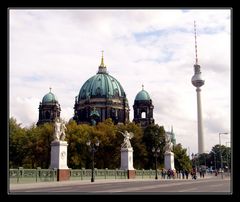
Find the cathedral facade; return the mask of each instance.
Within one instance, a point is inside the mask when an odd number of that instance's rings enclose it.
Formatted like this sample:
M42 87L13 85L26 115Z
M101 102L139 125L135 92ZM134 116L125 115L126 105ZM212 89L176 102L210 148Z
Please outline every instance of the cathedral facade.
M119 81L109 74L105 65L103 55L101 61L97 74L88 79L83 85L80 89L79 94L75 97L74 110L74 116L71 118L79 124L85 123L95 125L99 122L101 122L109 118L111 118L114 124L125 123L129 122L129 106L125 91ZM151 124L154 124L153 113L153 105L148 92L143 89L136 95L134 102L133 109L134 113L134 117L133 122L140 124L140 126L144 128ZM47 122L53 122L56 118L60 118L60 112L61 110L60 105L55 95L51 92L50 88L50 92L43 97L42 101L39 106L39 119L37 125L43 124Z

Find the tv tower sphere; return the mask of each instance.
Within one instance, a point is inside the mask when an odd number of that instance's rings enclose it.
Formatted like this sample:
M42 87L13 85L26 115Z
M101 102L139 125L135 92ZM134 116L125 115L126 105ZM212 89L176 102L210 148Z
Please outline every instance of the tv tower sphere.
M194 66L194 75L192 77L192 83L195 87L199 87L203 86L205 81L201 78L201 76L200 65L196 64Z

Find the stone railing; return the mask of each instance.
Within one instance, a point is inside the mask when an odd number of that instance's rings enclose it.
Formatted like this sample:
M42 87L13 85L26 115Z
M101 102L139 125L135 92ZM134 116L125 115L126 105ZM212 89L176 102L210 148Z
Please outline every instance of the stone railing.
M9 171L9 175L10 183L22 183L39 182L56 181L57 179L57 170L55 169L42 169L39 167L36 169L24 169L21 167L17 168L19 169L10 169Z
M156 174L156 170L151 170L153 169L147 170L141 169L143 170L136 170L136 178L139 178L137 179L142 178L142 179L149 178L147 179L155 178ZM162 176L161 175L161 171L159 170L157 170L158 177Z
M127 171L123 170L115 169L107 169L109 168L103 169L96 169L95 167L94 172L94 178L97 179L127 179ZM86 169L82 168L84 169L70 169L70 180L90 180L92 175L92 170L90 169Z
M25 169L21 167L17 168L19 169L10 169L9 171L9 175L10 183L23 183L44 182L57 181L57 169L42 169L39 167L36 169ZM127 170L113 169L99 169L95 168L94 171L94 176L95 180L102 179L128 179L128 175ZM83 169L70 169L70 180L90 180L92 175L92 171L91 169L87 169L81 168ZM154 179L156 174L156 171L151 169L150 170L146 170L142 169L143 170L135 170L135 178L140 179ZM158 170L158 176L160 180L161 178L161 172L162 171Z

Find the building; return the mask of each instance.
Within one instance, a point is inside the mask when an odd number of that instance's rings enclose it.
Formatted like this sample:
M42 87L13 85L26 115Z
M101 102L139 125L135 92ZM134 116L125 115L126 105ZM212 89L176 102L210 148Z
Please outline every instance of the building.
M107 68L104 64L104 59L102 55L101 63L98 69L97 74L88 79L83 85L80 90L79 94L75 97L74 114L73 120L75 120L78 124L83 123L98 124L96 123L101 122L106 119L111 118L115 124L121 123L125 123L129 121L129 107L127 98L123 88L118 80L117 80L107 72Z
M171 127L171 131L170 132L166 132L166 135L170 136L171 141L175 147L176 143L176 139L175 134L173 131L173 127Z
M129 106L125 91L119 81L109 74L105 65L103 55L102 56L100 65L98 68L98 72L84 83L80 89L79 94L75 98L74 111L74 115L71 119L76 121L78 125L83 123L95 125L99 122L101 122L109 118L111 118L114 124L125 123L129 122ZM135 98L133 107L134 111L134 118L132 122L139 123L143 129L149 125L154 124L153 113L154 106L148 92L144 90L144 86L142 86L142 90L138 92ZM58 116L60 119L60 113L61 109L56 96L52 93L50 87L50 92L45 95L40 103L39 108L39 119L37 125L49 122L53 122Z
M144 90L144 86L142 86L142 90L139 92L138 93L135 98L133 107L134 111L134 117L133 122L138 123L144 128L151 124L154 124L153 114L153 110L154 106L153 107L152 101L147 91Z
M39 119L37 123L38 126L45 123L50 122L54 122L54 121L57 117L60 118L60 114L61 110L60 105L56 96L51 92L51 88L50 87L50 92L45 95L39 105Z

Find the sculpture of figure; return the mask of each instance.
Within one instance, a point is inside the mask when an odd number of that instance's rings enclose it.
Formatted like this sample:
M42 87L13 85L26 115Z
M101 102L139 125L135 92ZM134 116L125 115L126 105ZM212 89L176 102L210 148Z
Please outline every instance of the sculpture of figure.
M58 141L60 138L61 130L60 132L61 123L59 118L56 118L54 125L54 133L53 137L55 141Z
M172 151L173 147L173 142L172 144L170 136L166 134L165 137L165 147L164 148L165 152L169 153L170 152Z
M129 134L126 130L124 133L120 131L119 131L124 137L124 141L121 145L121 148L131 148L131 145L130 140L134 135L131 131Z
M63 141L64 141L66 134L65 135L65 130L67 130L67 129L64 123L62 122L61 121L60 132L60 140Z

